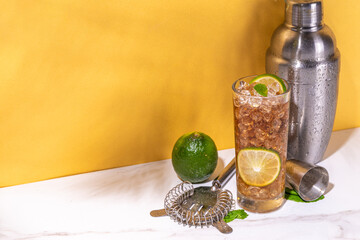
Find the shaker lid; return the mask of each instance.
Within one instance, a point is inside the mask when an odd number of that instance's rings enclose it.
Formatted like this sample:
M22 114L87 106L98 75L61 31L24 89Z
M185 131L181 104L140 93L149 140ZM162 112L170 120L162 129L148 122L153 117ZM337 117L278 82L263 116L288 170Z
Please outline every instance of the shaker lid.
M323 15L322 4L322 0L286 0L286 6L285 10L286 14L285 21L288 24L297 28L310 28L318 26L322 24Z

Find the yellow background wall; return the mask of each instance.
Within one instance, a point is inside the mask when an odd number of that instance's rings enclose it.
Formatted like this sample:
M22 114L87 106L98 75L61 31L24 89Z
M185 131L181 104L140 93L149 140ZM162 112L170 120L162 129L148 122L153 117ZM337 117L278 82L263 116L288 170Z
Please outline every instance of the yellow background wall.
M0 187L85 172L170 158L173 144L179 136L186 132L197 130L209 134L221 149L234 147L231 90L230 85L237 77L264 72L264 57L273 31L283 20L284 2L280 0L172 0L110 0L104 1L66 0L30 1L2 1L0 19ZM325 22L334 30L342 56L339 99L335 130L360 126L360 83L358 79L360 59L360 22L358 16L360 5L358 0L325 0Z

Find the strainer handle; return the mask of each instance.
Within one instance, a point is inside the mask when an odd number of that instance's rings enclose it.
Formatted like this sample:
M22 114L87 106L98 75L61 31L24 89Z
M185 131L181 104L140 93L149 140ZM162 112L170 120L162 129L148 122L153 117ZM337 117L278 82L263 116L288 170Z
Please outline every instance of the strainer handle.
M225 167L217 178L215 178L212 184L214 188L221 188L226 185L231 178L232 178L235 173L235 158L233 158L231 162Z

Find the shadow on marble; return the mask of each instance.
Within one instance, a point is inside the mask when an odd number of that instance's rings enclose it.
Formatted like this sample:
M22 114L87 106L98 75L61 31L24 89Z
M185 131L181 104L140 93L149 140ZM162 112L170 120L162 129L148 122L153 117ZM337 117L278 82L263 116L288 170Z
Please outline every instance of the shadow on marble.
M349 130L345 130L334 132L332 133L328 146L325 152L324 157L322 161L328 158L335 153L341 149L344 144L348 141L353 133L354 133L355 129L347 129Z
M151 164L151 170L146 169L146 164L140 167L132 166L133 167L128 167L126 173L124 170L121 174L123 179L127 179L126 183L122 181L116 174L110 182L109 179L107 184L103 184L103 188L98 190L103 194L109 191L109 194L113 194L113 192L120 192L129 194L133 196L140 195L141 189L147 188L146 189L147 192L151 192L153 194L159 194L165 196L169 190L183 181L179 178L171 165L171 161L160 161ZM198 184L207 184L214 180L220 173L224 169L225 165L225 160L219 156L218 161L216 168L214 172L209 178L210 179ZM123 170L120 167L119 171ZM149 181L152 184L148 184Z
M164 195L174 186L180 181L177 177L175 171L171 169L169 172L169 165L172 162L166 161L160 161L151 165L151 168L147 168L147 164L141 166L135 166L131 168L127 168L126 171L120 171L126 169L119 169L120 173L118 175L114 180L112 185L110 185L109 194L114 194L114 192L125 193L134 197L142 197L145 191L149 193L156 194ZM122 179L126 179L126 181L122 181Z
M163 196L165 196L171 188L182 182L178 177L173 169L171 162L164 160L150 163L148 164L135 165L124 168L119 168L96 172L91 173L83 178L80 178L76 181L72 181L71 186L67 185L69 189L76 190L76 195L72 194L72 198L84 198L82 197L100 198L112 195L122 194L122 196L127 195L127 197L136 198L142 198L144 194L153 194ZM219 157L217 166L213 174L204 182L199 184L207 185L225 168L225 160ZM67 192L66 188L61 191Z
M148 164L135 165L123 168L118 168L106 170L86 174L76 175L61 180L69 183L64 186L52 190L62 192L62 197L68 197L74 200L86 198L106 198L109 196L115 196L119 195L119 200L129 198L140 199L145 195L150 193L164 195L175 185L180 181L173 170L169 171L171 162L167 161L159 161Z

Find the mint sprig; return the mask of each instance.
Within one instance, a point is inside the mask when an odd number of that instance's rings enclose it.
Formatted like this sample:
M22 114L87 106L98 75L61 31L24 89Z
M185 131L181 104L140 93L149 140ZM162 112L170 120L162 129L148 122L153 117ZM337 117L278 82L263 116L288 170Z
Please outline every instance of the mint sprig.
M261 95L265 97L267 97L268 90L266 85L264 84L259 83L261 84L257 84L254 86L254 90Z
M285 199L297 202L302 202L307 203L316 202L325 198L324 195L320 196L318 199L311 201L304 201L299 195L296 191L288 188L285 188Z
M239 210L235 210L231 211L225 216L224 221L227 223L232 221L236 219L244 219L248 217L248 215L244 210L240 209Z

